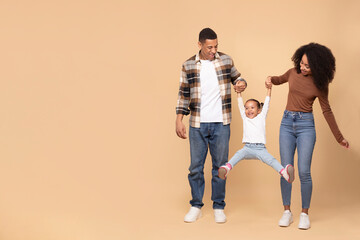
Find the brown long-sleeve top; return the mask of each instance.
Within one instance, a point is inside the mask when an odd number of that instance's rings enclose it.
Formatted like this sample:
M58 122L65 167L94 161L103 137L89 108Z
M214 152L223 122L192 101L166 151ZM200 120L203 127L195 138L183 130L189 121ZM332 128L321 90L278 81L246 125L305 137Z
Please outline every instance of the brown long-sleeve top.
M299 75L295 68L290 69L284 74L280 76L272 76L271 80L274 85L279 85L288 82L289 84L289 90L287 103L286 110L290 111L305 112L313 112L312 106L317 96L324 116L336 140L340 143L344 138L339 129L329 103L328 98L328 87L325 91L320 91L315 85L312 76L305 76L300 73Z

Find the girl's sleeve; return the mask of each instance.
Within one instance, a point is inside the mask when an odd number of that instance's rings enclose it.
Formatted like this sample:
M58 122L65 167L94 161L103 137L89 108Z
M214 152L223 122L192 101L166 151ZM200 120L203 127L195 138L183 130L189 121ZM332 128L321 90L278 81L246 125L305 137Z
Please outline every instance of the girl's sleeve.
M245 110L243 100L241 96L239 97L238 98L238 105L240 112L242 118L244 119L246 117L245 112Z
M293 67L291 70L290 68L287 72L282 75L278 76L271 76L271 81L274 85L278 85L288 82L288 81L291 71L296 71Z
M323 114L334 136L338 143L340 143L344 138L342 134L339 129L335 119L335 117L331 109L328 99L328 90L327 88L325 92L324 92L318 97L321 108L323 112Z
M266 117L267 113L269 109L270 97L268 96L266 96L265 100L261 113L262 114Z

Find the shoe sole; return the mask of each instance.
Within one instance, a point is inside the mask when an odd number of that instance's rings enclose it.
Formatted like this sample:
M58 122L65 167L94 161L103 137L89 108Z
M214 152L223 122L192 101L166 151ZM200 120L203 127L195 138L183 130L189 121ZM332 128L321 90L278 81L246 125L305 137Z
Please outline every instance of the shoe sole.
M292 221L287 225L281 225L279 224L280 227L288 227L294 222Z
M306 228L302 227L298 227L298 229L302 230L306 230L310 229L310 227Z
M200 211L200 213L195 220L191 221L186 221L184 218L184 222L187 223L192 223L197 221L198 219L202 217L202 213Z
M223 220L225 221L214 221L218 224L222 224L226 223L227 220Z
M218 173L218 175L220 179L225 180L226 178L226 174L227 172L225 168L219 168Z
M289 176L289 181L287 182L291 183L293 182L295 178L294 171L294 167L291 165L290 164L287 168L287 173Z

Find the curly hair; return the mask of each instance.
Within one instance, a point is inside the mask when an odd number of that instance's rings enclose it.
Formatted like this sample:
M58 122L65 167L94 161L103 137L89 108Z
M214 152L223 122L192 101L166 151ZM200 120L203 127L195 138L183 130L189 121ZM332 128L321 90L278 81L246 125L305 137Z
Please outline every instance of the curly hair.
M326 90L329 84L333 80L336 68L335 62L335 58L332 53L330 49L325 46L321 45L317 43L309 43L309 44L302 46L296 50L294 54L291 59L294 63L297 73L301 73L300 67L300 63L302 58L305 53L308 60L309 66L311 70L314 81L315 86L321 91Z

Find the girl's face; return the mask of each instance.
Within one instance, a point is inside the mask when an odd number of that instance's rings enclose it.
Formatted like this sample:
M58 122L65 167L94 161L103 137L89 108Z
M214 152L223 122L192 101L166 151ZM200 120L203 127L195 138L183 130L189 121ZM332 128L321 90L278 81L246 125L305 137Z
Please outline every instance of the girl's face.
M247 101L245 104L245 113L248 118L252 119L254 118L261 112L259 108L258 109L258 104L254 101Z
M312 74L311 71L308 61L306 54L304 54L302 58L300 63L300 67L301 73L305 76L311 75Z

